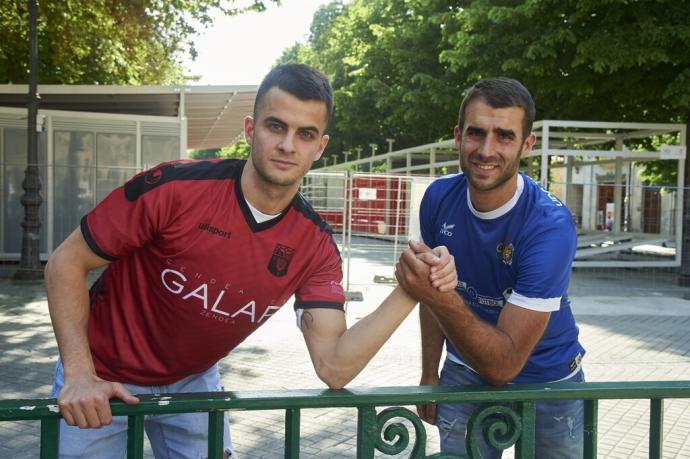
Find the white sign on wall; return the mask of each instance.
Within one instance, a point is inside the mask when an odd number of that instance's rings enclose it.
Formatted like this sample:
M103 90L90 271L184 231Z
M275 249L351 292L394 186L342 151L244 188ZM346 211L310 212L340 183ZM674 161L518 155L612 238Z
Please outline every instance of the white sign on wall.
M358 191L358 199L361 200L365 201L370 200L376 200L377 196L377 189L375 188L359 188Z

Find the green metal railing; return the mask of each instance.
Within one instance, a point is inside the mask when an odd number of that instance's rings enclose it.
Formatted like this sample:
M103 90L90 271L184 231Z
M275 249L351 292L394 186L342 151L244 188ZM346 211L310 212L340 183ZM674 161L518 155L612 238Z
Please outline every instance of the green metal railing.
M480 458L475 441L482 434L491 445L504 449L515 444L515 457L521 459L534 458L534 427L536 402L542 400L585 400L585 458L597 458L597 435L598 401L608 399L650 399L649 458L661 459L663 450L663 399L690 398L690 381L662 382L561 383L557 385L512 385L500 388L423 386L338 390L312 390L170 394L155 396L140 396L140 404L128 405L115 401L111 403L113 415L129 415L127 459L143 458L144 416L150 414L193 412L209 412L209 458L223 458L223 426L225 410L285 410L285 458L298 458L300 449L300 409L353 407L358 410L356 458L373 458L376 451L388 455L398 454L412 447L411 458L453 459L461 456L438 453L426 457L426 431L422 422L411 409L396 406L429 403L481 402L489 405L474 413L468 425L468 459ZM27 400L0 400L0 421L41 420L40 458L45 459L57 458L59 412L54 398ZM414 442L410 446L410 432L402 420L408 420L414 430ZM377 412L376 407L390 407Z

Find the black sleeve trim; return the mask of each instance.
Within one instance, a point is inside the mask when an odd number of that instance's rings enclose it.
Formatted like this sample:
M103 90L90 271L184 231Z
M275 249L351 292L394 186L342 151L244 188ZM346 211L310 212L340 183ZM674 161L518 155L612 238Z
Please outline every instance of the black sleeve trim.
M315 309L320 308L331 309L344 310L344 305L340 303L336 302L318 301L304 301L302 302L296 301L294 305L294 309Z
M85 240L90 248L94 253L102 258L112 262L118 258L109 255L101 249L93 238L88 227L87 221L87 217L86 215L81 219L80 228L83 236Z

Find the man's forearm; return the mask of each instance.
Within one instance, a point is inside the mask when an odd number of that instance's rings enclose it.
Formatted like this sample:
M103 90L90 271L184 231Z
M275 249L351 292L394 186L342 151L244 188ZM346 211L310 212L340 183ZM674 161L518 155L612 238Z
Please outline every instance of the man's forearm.
M476 316L465 303L461 296L456 295L456 300L451 304L435 305L429 308L431 312L436 318L444 334L467 361L478 373L492 385L502 385L510 382L521 369L525 361L516 361L517 351L511 337L499 328L495 327Z
M79 270L62 263L61 254L55 254L47 264L45 272L45 278L49 310L65 373L66 379L78 374L95 374L87 336L89 312L89 301L85 274L80 274Z
M381 304L378 308L349 328L343 331L335 341L328 340L328 331L323 339L318 332L310 332L308 327L318 326L322 329L328 325L311 323L311 319L325 321L316 314L305 311L302 321L302 325L315 368L320 378L332 388L341 388L352 380L366 365L414 308L417 302L410 297L400 287L396 287L393 291ZM328 350L322 348L330 346Z
M424 304L420 304L419 314L420 320L421 347L422 357L422 381L432 381L438 378L440 361L445 337L435 317L428 307Z

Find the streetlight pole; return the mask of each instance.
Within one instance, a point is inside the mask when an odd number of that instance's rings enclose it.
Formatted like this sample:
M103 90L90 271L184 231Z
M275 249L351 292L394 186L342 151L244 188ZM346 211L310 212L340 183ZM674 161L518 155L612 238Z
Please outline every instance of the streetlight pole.
M24 220L21 224L23 229L20 266L13 276L14 280L39 280L43 278L43 272L40 261L40 233L41 223L39 217L39 211L42 200L40 193L41 187L38 164L38 142L37 121L39 96L37 91L38 77L38 52L37 23L38 9L36 0L28 0L29 16L29 71L28 117L27 134L27 166L22 186L25 192L20 199L25 211Z

